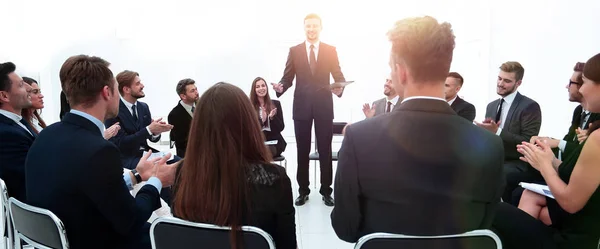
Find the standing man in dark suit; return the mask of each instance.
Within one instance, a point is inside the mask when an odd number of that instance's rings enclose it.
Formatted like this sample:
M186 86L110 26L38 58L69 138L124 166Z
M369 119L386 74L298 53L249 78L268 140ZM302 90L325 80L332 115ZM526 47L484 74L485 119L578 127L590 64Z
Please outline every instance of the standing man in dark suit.
M539 104L533 100L520 94L517 90L521 84L524 74L524 69L520 63L514 60L501 64L497 82L497 94L503 97L488 104L484 122L476 124L503 138L505 157L505 165L504 169L507 182L503 198L504 200L509 201L512 195L512 191L517 187L519 182L514 181L516 175L528 174L532 176L537 175L540 177L539 172L526 163L520 160L521 155L517 150L516 145L525 142L529 142L532 137L538 135L541 126L542 116Z
M45 128L29 152L26 163L27 203L32 205L50 210L59 217L65 226L70 248L77 249L133 248L150 249L148 220L154 210L160 208L159 193L163 186L170 186L173 181L176 165L165 165L169 155L159 160L148 160L147 156L142 159L133 172L123 173L119 150L116 146L103 138L104 125L101 120L117 116L119 109L119 96L113 75L109 68L109 63L100 58L80 55L68 58L59 72L62 88L68 97L72 108L61 121ZM148 181L133 198L129 191L133 183Z
M502 174L503 152L501 139L478 127L456 114L444 99L444 84L451 64L455 42L450 23L439 24L437 20L429 16L400 20L388 34L392 44L390 60L393 83L396 89L404 89L403 100L391 113L377 116L348 126L340 152L335 182L335 193L337 204L331 215L333 228L340 239L349 242L356 242L361 236L375 232L427 235L457 234L477 229L490 228L496 206L499 202L504 180Z
M185 153L187 146L189 130L195 108L195 102L199 99L199 94L194 80L189 78L179 81L176 87L176 91L180 99L179 103L171 111L168 116L168 123L174 126L173 127L170 133L170 140L175 142L176 149L178 157L185 157Z
M384 95L387 97L374 101L370 107L368 103L363 105L363 112L366 118L371 118L378 115L391 112L398 102L400 98L396 91L393 87L391 78L387 78L384 87Z
M345 78L340 69L336 48L330 45L320 42L319 37L322 27L321 18L315 14L308 14L304 20L304 28L306 35L306 41L296 46L290 48L283 76L279 83L273 84L273 88L279 97L292 86L292 82L296 77L296 89L294 93L293 114L297 146L298 162L297 180L299 185L299 196L294 203L298 206L304 205L308 198L310 192L309 183L309 156L311 144L311 134L313 119L315 124L316 140L321 172L321 184L320 193L326 206L334 206L334 201L331 195L332 172L331 145L333 134L333 101L331 93L341 97L343 93L344 87L330 88L330 75L333 76L335 82L344 82Z
M11 61L4 63L0 63L0 177L6 183L9 196L22 201L26 201L25 176L25 160L28 152L36 137L36 133L21 115L23 109L30 108L32 104L30 98L29 93L32 89L29 85L24 83L21 77L15 73L16 67Z
M458 94L463 85L464 81L463 77L457 72L450 72L445 82L445 98L455 112L460 116L466 119L472 123L475 118L476 114L476 110L475 106L459 97Z
M119 86L118 89L121 96L119 108L118 116L105 121L105 126L109 127L118 122L121 127L117 135L109 140L117 145L121 153L125 168L134 169L145 151L152 150L152 152L158 152L157 150L149 146L147 140L155 143L160 141L161 133L171 130L172 125L168 124L160 119L153 121L148 105L137 100L146 96L143 91L144 87L137 72L127 70L118 74L116 78Z

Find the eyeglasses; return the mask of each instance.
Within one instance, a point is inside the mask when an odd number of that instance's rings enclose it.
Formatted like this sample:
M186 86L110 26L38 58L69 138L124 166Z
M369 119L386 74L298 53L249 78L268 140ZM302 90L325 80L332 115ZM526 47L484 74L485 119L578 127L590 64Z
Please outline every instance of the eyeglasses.
M580 86L581 84L577 82L571 81L569 81L569 88L572 84Z

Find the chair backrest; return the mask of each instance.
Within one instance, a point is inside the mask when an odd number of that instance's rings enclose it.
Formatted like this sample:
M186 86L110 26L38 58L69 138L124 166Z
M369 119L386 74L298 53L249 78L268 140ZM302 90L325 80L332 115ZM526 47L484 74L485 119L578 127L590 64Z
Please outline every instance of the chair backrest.
M0 178L0 196L1 214L2 224L0 227L0 232L2 236L3 240L2 242L6 249L11 248L14 241L12 227L9 212L9 204L8 206L9 199L6 185L4 181Z
M475 230L463 234L434 236L414 236L397 234L381 233L375 233L366 235L360 238L354 248L359 249L419 249L423 248L434 249L502 249L502 245L499 237L493 232L489 230Z
M196 223L170 217L162 217L153 222L150 231L151 243L153 249L173 249L188 248L192 245L202 245L203 248L220 249L231 249L230 238L230 234L231 228L218 226L209 224ZM250 226L241 227L244 244L244 249L275 249L275 245L271 236L266 232L258 228Z
M64 249L68 248L68 242L64 226L58 217L48 210L32 206L19 201L14 198L10 198L9 202L10 212L15 231L14 235L17 241L21 239L36 248L40 248L44 249L48 248L57 249Z

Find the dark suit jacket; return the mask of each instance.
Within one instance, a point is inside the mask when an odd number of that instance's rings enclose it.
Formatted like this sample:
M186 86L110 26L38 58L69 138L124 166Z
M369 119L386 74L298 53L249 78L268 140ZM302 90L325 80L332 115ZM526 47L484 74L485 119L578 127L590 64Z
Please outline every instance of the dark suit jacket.
M580 124L583 107L580 105L574 109L571 125L567 134L563 138L566 142L565 150L563 154L562 158L564 158L572 152L575 148L579 146L579 142L577 141L577 137L576 130L582 125ZM600 113L590 113L588 120L584 127L586 131L589 127L589 125L593 122L600 120Z
M270 125L271 131L263 131L266 140L268 141L273 140L277 140L279 144L275 145L275 147L278 155L286 149L287 144L281 133L285 127L282 110L280 102L276 100L271 100L277 109L277 113L274 118L270 121ZM278 156L277 154L272 156Z
M159 192L151 185L143 186L134 199L127 188L123 178L123 170L118 147L103 138L102 133L94 123L78 115L67 113L62 121L45 128L31 148L26 161L27 203L32 205L50 210L64 223L70 247L74 249L81 248L124 248L127 241L141 238L141 231L154 210L160 207Z
M168 116L168 120L169 124L173 125L173 128L170 132L170 140L175 142L176 150L178 156L184 158L186 150L188 141L188 137L192 120L192 116L188 112L179 102L171 111Z
M475 118L476 114L476 110L475 106L468 102L457 96L451 106L454 111L460 116L466 119L472 123Z
M292 82L296 77L296 88L294 93L293 110L293 120L325 120L334 119L333 108L333 102L330 84L330 75L332 75L335 82L342 82L346 81L340 68L336 48L330 45L320 42L317 60L317 67L316 74L312 75L309 64L305 42L290 48L283 77L280 82L283 86L284 92L276 94L278 98L293 85Z
M384 232L417 235L431 235L454 234L490 227L496 206L500 201L505 182L503 172L503 151L501 139L457 115L444 100L414 99L398 105L392 112L359 122L347 127L342 146L340 150L334 192L336 204L331 215L333 228L340 239L349 242L356 242L361 236L376 232Z
M540 108L537 102L517 92L513 102L510 107L505 123L500 135L504 143L505 161L518 161L522 154L517 151L516 146L524 141L529 142L532 136L537 136L539 133L542 121L542 116ZM488 104L486 112L486 118L495 118L500 102L500 98Z
M26 201L25 180L25 162L28 151L33 143L35 139L32 135L11 119L1 114L0 115L0 178L5 181L7 188L9 197L14 197L21 201Z
M119 113L117 117L105 121L105 125L107 128L118 122L120 122L121 129L119 131L110 141L117 145L121 153L124 168L134 169L137 165L144 151L148 151L150 149L154 152L158 151L147 144L147 139L153 142L157 142L160 141L160 135L155 139L149 134L146 128L152 121L151 113L147 104L139 101L137 101L137 106L138 121L136 122L127 106L121 100L120 102ZM143 146L143 150L139 149Z
M62 119L66 113L68 113L70 110L71 109L65 94L62 90L60 96L60 101L61 107L59 117L61 121Z

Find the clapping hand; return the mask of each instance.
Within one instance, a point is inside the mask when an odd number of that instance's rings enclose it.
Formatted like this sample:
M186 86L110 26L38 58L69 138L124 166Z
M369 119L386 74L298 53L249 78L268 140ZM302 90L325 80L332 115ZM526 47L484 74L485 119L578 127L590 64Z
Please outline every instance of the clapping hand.
M121 127L120 128L119 122L117 122L104 131L103 137L107 140L113 137L117 134Z
M493 133L496 133L500 125L501 121L497 122L497 123L493 120L491 118L487 118L481 123L475 121L476 125L489 131Z
M365 103L362 110L366 118L371 118L375 115L376 111L375 108L375 104L372 105L372 107L367 103Z
M149 126L150 132L155 136L167 131L170 131L173 127L172 125L165 123L167 122L162 121L162 118L160 118L156 120L152 120L151 124Z
M271 119L275 118L274 117L277 113L277 108L273 108L270 112L269 114L269 118Z
M553 152L549 145L541 139L537 139L534 144L526 142L521 142L523 143L517 146L517 151L524 155L519 159L530 164L531 166L541 172L542 168L540 167L548 166L552 167L552 163L555 157Z

